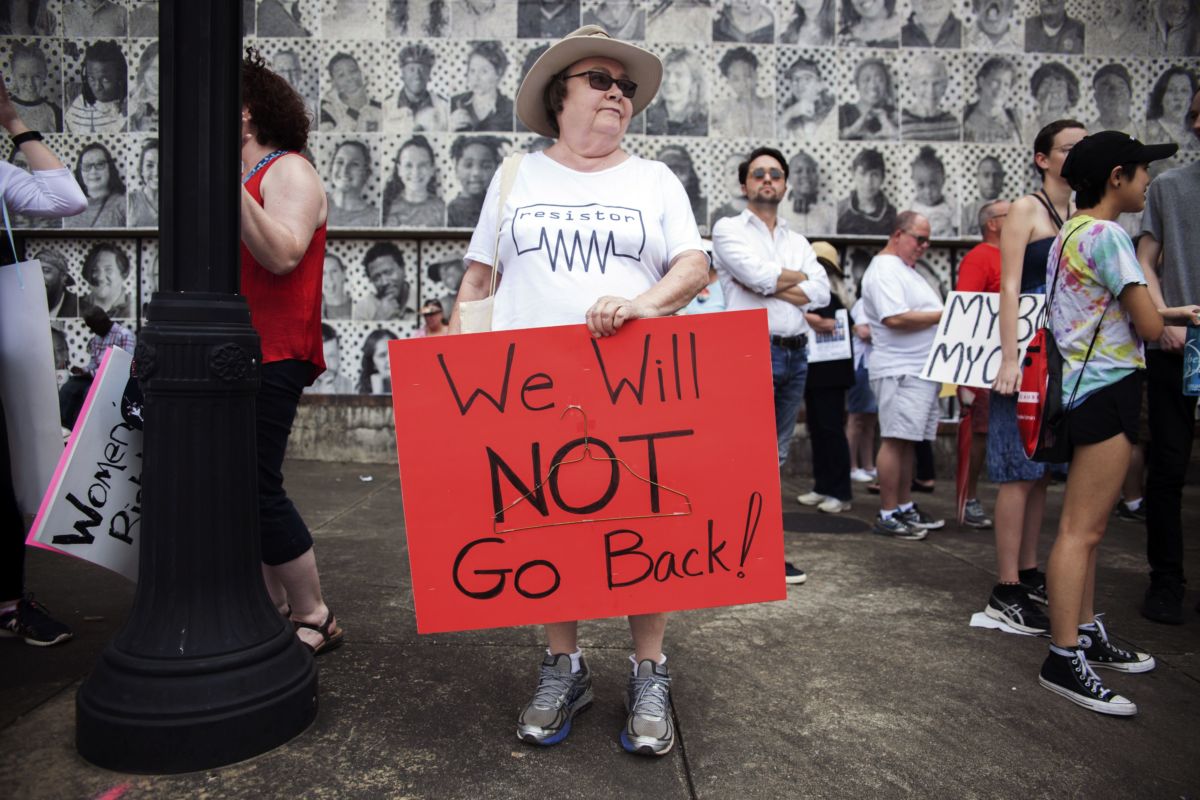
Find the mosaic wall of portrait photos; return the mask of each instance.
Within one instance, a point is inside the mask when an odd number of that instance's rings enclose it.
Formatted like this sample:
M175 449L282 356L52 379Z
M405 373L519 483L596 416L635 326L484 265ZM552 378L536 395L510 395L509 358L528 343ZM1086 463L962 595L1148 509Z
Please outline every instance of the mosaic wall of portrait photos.
M735 165L756 145L771 144L787 155L792 175L780 212L810 238L831 238L847 252L850 285L881 243L889 213L914 207L930 215L939 245L926 256L926 278L944 292L952 285L954 263L977 238L977 209L988 198L1016 198L1040 184L1030 158L1031 139L1045 122L1069 115L1099 128L1124 128L1145 141L1178 141L1184 149L1161 169L1200 158L1200 148L1182 120L1200 69L1200 16L1174 0L1065 0L1063 19L1044 18L1037 0L254 0L242 0L246 37L304 98L313 119L308 155L326 183L331 208L326 287L327 335L336 334L338 391L371 391L381 385L372 361L379 340L413 335L420 304L438 298L448 315L462 270L461 259L483 192L504 154L539 151L552 144L515 120L512 105L522 76L550 43L582 24L595 23L658 54L665 63L664 84L649 109L631 122L624 147L638 156L667 162L686 188L702 233L718 218L741 211ZM131 325L157 282L158 71L157 2L41 0L17 18L0 2L0 68L28 121L77 175L90 200L87 212L66 222L17 216L13 224L30 232L29 252L53 247L67 265L64 293L78 302L125 303ZM56 319L77 363L87 339L76 310ZM84 274L92 246L110 242L129 260L130 273L109 250ZM63 228L101 239L37 239L37 231ZM373 248L379 275L370 280L364 263Z

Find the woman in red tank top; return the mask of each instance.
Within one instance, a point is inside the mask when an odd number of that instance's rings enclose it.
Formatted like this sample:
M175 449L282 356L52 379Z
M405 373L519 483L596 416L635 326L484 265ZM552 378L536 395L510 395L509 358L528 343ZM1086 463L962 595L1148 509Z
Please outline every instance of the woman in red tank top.
M344 634L323 600L311 534L284 490L281 471L286 446L302 390L325 370L320 317L322 276L328 208L320 177L300 153L306 145L309 122L303 100L282 78L266 68L260 55L251 49L241 68L242 96L241 289L249 304L252 322L261 339L262 363L256 415L260 526L265 584L278 609L293 622L298 638L316 654L340 645Z

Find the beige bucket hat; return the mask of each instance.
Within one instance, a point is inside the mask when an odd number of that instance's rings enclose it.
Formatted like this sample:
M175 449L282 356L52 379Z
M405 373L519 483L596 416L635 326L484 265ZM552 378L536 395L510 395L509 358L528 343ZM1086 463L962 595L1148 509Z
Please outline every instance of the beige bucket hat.
M662 62L655 54L634 45L614 39L599 25L586 25L574 31L547 49L532 66L522 82L516 96L516 112L519 119L532 131L551 138L556 137L543 104L543 93L551 78L577 61L591 57L613 58L624 66L628 78L639 85L632 103L634 115L642 111L654 98L661 82L663 71Z
M838 252L834 246L828 242L824 241L817 241L810 244L819 260L827 262L836 271L838 275L843 275Z

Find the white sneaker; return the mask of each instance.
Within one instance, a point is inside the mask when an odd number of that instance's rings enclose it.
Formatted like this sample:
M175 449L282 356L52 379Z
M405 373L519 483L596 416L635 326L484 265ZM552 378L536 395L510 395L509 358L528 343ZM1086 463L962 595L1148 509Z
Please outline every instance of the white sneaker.
M814 491L810 491L810 492L800 495L796 498L798 503L807 506L817 506L829 498L826 496Z
M856 468L850 472L850 477L853 482L864 483L868 483L875 479L870 471L860 468Z
M842 501L839 499L831 496L826 498L818 507L819 511L833 514L840 513L851 510L852 506L851 502L847 501Z

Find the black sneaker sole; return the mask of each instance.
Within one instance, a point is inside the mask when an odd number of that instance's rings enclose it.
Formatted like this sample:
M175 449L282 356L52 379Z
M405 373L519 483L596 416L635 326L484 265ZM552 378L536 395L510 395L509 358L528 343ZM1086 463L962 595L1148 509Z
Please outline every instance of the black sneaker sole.
M1128 717L1135 716L1138 712L1137 706L1131 701L1126 703L1116 704L1109 701L1100 701L1089 697L1083 696L1050 681L1039 675L1039 683L1042 687L1083 707L1098 713L1114 716Z

